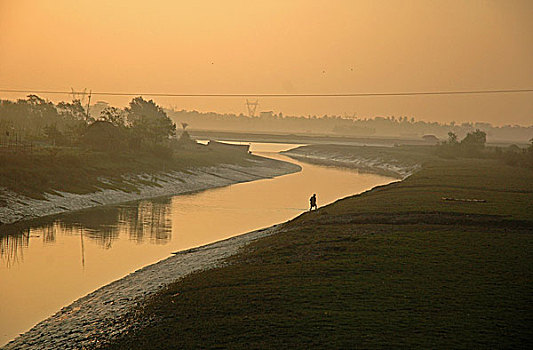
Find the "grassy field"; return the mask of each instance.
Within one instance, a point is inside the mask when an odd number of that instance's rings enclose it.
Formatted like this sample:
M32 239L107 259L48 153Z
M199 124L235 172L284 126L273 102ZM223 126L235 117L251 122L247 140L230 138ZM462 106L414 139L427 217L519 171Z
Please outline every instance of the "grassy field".
M421 171L405 180L338 201L317 211L306 213L283 225L280 232L249 245L223 267L194 274L170 286L148 301L134 316L143 327L109 345L108 349L226 348L238 349L261 348L530 348L533 338L533 174L530 170L508 167L491 160L451 160L427 159ZM460 199L481 199L486 202L446 201L442 197Z
M250 156L240 153L215 150L196 151L186 150L176 151L173 155L165 154L165 156L147 152L127 153L100 152L73 148L62 147L60 148L39 148L31 153L0 152L0 188L4 187L17 193L34 198L42 198L45 192L63 191L74 193L88 193L93 192L100 188L115 188L130 191L136 191L135 185L123 180L123 176L130 174L153 173L175 170L185 171L194 167L209 166L224 163L234 163L244 164Z

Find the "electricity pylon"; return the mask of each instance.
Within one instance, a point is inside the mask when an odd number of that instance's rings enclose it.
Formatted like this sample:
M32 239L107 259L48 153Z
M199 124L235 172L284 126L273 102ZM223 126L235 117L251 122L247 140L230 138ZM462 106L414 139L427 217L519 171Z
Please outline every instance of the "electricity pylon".
M257 99L254 101L249 101L247 98L246 100L246 104L248 111L249 118L250 117L255 117L255 113L259 104Z

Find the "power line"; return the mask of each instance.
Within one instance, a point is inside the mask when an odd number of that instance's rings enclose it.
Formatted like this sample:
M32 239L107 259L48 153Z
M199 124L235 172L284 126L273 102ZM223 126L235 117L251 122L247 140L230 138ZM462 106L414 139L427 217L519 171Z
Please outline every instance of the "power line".
M367 93L313 93L291 94L283 94L279 93L267 94L262 93L256 94L232 94L216 93L212 94L208 93L200 94L168 93L141 93L119 92L92 92L91 95L112 96L140 96L163 97L225 97L233 98L238 97L243 98L250 97L273 98L294 98L317 97L366 97L407 96L442 95L461 95L484 94L502 94L529 93L533 92L533 89L500 89L498 90L470 90L448 91L423 91L401 92ZM72 94L72 91L42 90L29 90L7 89L0 89L0 92L11 93L58 94ZM90 94L86 92L78 92L79 95Z

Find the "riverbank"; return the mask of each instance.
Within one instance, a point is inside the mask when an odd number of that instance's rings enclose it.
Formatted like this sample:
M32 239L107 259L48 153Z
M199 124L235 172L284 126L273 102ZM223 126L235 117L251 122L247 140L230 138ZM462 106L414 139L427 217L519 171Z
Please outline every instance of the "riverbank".
M424 163L433 158L431 153L434 149L430 146L415 146L381 147L377 146L373 147L361 146L335 145L308 145L281 152L285 155L304 162L315 164L359 169L357 171L371 173L403 179L420 169Z
M122 183L130 187L127 189L113 186L86 193L75 193L59 191L44 194L42 199L25 196L5 189L0 192L2 203L0 210L0 224L11 224L23 220L30 220L35 218L98 206L114 204L148 198L179 194L223 186L236 183L268 178L300 171L300 167L294 164L266 158L249 155L238 162L211 166L202 166L187 170L161 171L154 173L133 174L121 176ZM99 182L106 183L105 179L99 178Z
M305 213L280 227L277 233L252 242L226 261L226 265L190 275L162 290L139 308L134 323L144 326L117 337L106 349L229 348L257 348L272 347L295 348L381 348L386 347L429 348L525 348L532 341L531 324L533 281L533 174L527 169L508 167L492 160L444 160L434 159L407 179L338 201L317 211Z
M255 231L203 246L180 252L168 258L134 272L91 293L81 298L35 326L30 330L6 345L1 349L76 349L97 348L101 344L108 343L119 335L127 334L143 326L135 322L136 316L140 311L144 302L166 287L171 282L196 272L225 265L224 259L236 254L239 249L253 241L272 234L277 231L277 225L269 228Z

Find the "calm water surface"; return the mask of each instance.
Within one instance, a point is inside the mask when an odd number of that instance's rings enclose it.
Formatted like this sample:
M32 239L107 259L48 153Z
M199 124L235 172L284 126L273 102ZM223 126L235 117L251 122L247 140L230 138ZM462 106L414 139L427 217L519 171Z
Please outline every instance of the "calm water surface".
M173 252L205 244L285 221L298 215L308 209L308 199L312 193L317 193L319 207L343 197L360 192L394 180L390 178L369 174L360 174L356 171L301 163L275 153L298 145L255 143L250 146L254 153L299 164L304 169L298 173L189 194L141 201L59 215L26 224L22 227L13 228L13 234L0 237L0 346L83 295L126 275L142 267L168 257Z

